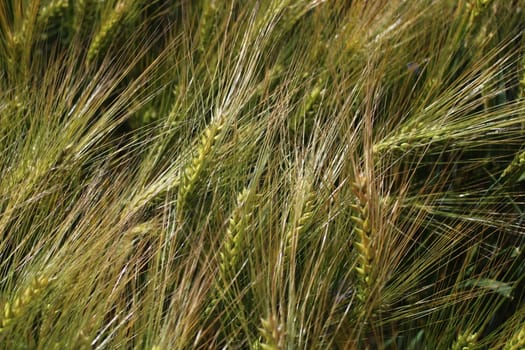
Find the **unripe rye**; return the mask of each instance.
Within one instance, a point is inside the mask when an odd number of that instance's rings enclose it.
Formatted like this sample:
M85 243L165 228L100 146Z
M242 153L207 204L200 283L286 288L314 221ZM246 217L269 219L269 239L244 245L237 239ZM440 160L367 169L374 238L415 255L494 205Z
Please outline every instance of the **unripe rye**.
M219 137L221 131L224 125L224 118L220 117L209 125L202 134L200 143L197 149L196 154L183 171L177 199L177 218L179 222L182 222L184 215L184 209L190 196L202 173L208 160L209 155L212 153L215 143Z
M356 236L356 240L354 243L358 256L358 262L355 269L357 273L359 281L359 285L357 295L358 299L364 302L368 295L371 283L371 278L372 262L374 258L374 252L371 240L371 232L369 200L366 188L366 177L360 174L357 179L352 185L352 191L356 199L356 203L352 205L353 213L351 219L354 224L354 229Z

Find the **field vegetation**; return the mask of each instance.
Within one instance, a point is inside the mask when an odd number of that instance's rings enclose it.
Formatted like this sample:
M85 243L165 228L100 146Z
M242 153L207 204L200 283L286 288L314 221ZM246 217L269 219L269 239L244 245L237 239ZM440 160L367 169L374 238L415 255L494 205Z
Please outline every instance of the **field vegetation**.
M245 349L264 350L305 349L525 349L525 37L525 2L518 0L150 0L4 0L0 4L0 349Z

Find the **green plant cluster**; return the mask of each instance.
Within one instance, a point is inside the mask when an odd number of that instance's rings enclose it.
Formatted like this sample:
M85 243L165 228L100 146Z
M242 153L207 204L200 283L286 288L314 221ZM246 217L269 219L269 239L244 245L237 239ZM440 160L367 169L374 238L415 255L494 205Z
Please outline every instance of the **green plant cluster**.
M0 349L488 349L525 350L525 2L521 0L151 0L7 0L0 3Z

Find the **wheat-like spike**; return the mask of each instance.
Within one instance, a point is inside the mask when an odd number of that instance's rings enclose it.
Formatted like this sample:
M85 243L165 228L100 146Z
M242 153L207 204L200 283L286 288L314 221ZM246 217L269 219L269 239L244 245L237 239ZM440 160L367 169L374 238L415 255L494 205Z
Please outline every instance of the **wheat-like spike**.
M33 40L34 28L37 22L38 10L38 2L30 2L20 13L22 16L18 17L13 26L13 30L8 33L5 33L5 42L11 50L7 51L8 55L6 57L8 65L8 71L10 75L15 76L19 74L26 74L28 73L27 69L30 65Z
M265 341L264 343L259 343L258 345L260 349L267 350L279 350L284 349L285 343L285 335L284 326L278 322L275 316L271 315L265 319L261 319L261 323L262 327L258 328L260 332Z
M525 349L525 325L522 325L521 327L513 336L507 343L504 348L504 350L521 350Z
M450 349L453 350L469 350L473 349L476 345L477 339L477 333L465 332L460 334L459 334L456 340L453 344Z
M267 92L267 90L272 88L283 74L284 70L282 64L276 64L270 68L266 73L265 79L258 83L254 91L253 96L256 98L262 98L263 94Z
M295 237L300 238L309 227L314 214L316 192L312 190L307 190L306 197L300 209L300 215L299 217L292 227L290 227L286 234L285 238L286 242L286 250L288 254L292 247L293 241Z
M41 28L45 28L49 25L51 21L63 14L65 10L69 7L69 0L51 0L47 5L42 7L39 12L37 18L37 27Z
M140 237L147 236L151 233L157 229L157 227L155 224L154 220L150 220L150 221L143 222L138 224L134 226L128 231L132 238L133 237Z
M323 88L323 84L321 79L320 79L313 87L295 115L293 116L291 126L293 131L297 132L301 130L301 126L305 125L304 126L306 130L311 130L311 123L313 119L313 115L315 112L325 93L325 89Z
M324 2L324 0L315 1L291 0L282 0L275 2L278 4L273 13L283 15L280 21L281 27L279 28L282 33L285 33L292 29L295 24L312 9Z
M203 6L202 13L199 22L199 51L204 52L209 46L212 40L212 35L214 27L214 23L217 17L218 11L217 0L205 0Z
M471 0L467 2L467 8L470 12L469 23L469 27L473 25L474 21L480 16L487 7L491 4L492 0Z
M162 197L166 193L170 191L174 188L177 188L180 184L180 180L175 174L169 173L147 187L128 202L127 205L126 210L122 211L122 218L129 215L132 215L138 211L141 210L150 203Z
M127 250L131 249L138 240L148 239L155 236L159 231L159 225L153 219L135 225L125 232L122 238L123 240L121 244L122 250Z
M505 168L500 177L500 179L502 179L506 178L510 175L515 173L525 167L525 151L523 151L516 155L513 161Z
M361 282L360 289L357 294L358 298L363 302L368 294L368 289L371 283L371 277L372 263L375 254L372 246L371 237L371 226L369 216L369 203L368 196L366 192L366 177L360 174L352 186L352 190L356 198L356 203L351 205L354 212L350 219L353 221L357 240L353 242L358 254L358 263L356 267L356 271Z
M94 37L88 50L87 57L87 62L91 62L100 52L102 52L111 41L112 37L118 30L118 26L122 24L128 19L133 18L130 15L134 9L138 6L139 1L122 0L118 2L113 10L106 19L102 23L102 25L97 33Z
M226 232L226 241L224 245L223 250L220 254L220 269L222 274L225 278L231 271L235 271L239 258L240 249L243 236L249 226L249 223L252 213L249 206L247 206L251 192L248 188L244 188L237 196L237 205L230 216L228 226Z
M87 8L87 4L88 0L78 0L75 2L74 9L73 28L76 33L80 32L82 25L82 23L85 17Z
M100 6L104 4L99 1L95 0L74 0L72 27L74 33L78 33L87 34L91 31L91 26L93 22L97 19L96 13L100 10Z
M6 327L12 324L16 318L21 317L31 302L41 294L44 288L46 288L49 284L49 279L45 277L39 277L35 278L29 286L25 289L21 295L16 296L12 302L7 302L4 304L2 316L1 314L0 319L0 333L4 331Z
M224 119L221 117L209 125L202 134L200 143L196 155L183 170L181 182L179 188L177 200L177 216L181 221L182 219L183 210L186 204L188 197L193 191L194 187L198 180L208 160L208 158L213 149L215 143L219 137L220 132L224 125Z
M426 125L422 122L410 124L400 128L399 134L388 138L378 143L373 146L373 152L375 156L388 152L392 152L399 151L405 153L417 148L424 147L430 143L439 141L447 137L447 133L434 127L425 130Z
M181 104L180 106L181 97L184 93L184 87L180 84L178 84L174 91L175 101L171 106L170 111L169 111L167 120L169 121L169 126L171 126L175 125L176 121L179 119L181 119L183 114L180 112Z
M69 348L77 350L88 350L93 348L91 344L96 336L99 325L96 316L92 316L87 322L82 324L78 329L76 329L75 333L72 337L62 338L63 340L55 342L53 349L62 349ZM44 340L45 335L53 331L51 327L55 327L52 321L47 325L41 327L40 334ZM50 318L47 318L43 321L46 322Z
M18 94L9 100L5 102L0 110L2 114L10 117L14 116L18 117L27 107L22 101Z
M205 311L205 315L209 315L215 307L224 297L225 290L231 281L232 275L234 275L237 268L242 241L244 235L249 228L250 222L252 215L250 199L251 195L251 189L245 188L237 195L237 204L230 216L226 233L225 242L221 252L219 253L220 261L219 267L220 271L219 279L214 280L216 284L213 289L211 301Z

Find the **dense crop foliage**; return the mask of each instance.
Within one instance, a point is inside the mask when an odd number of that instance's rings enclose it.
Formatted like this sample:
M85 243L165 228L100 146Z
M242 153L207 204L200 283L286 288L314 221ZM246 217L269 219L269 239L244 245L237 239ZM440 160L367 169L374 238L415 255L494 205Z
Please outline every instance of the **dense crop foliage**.
M525 49L525 2L509 0L171 0L5 0L0 5L0 349L500 349L525 349Z

